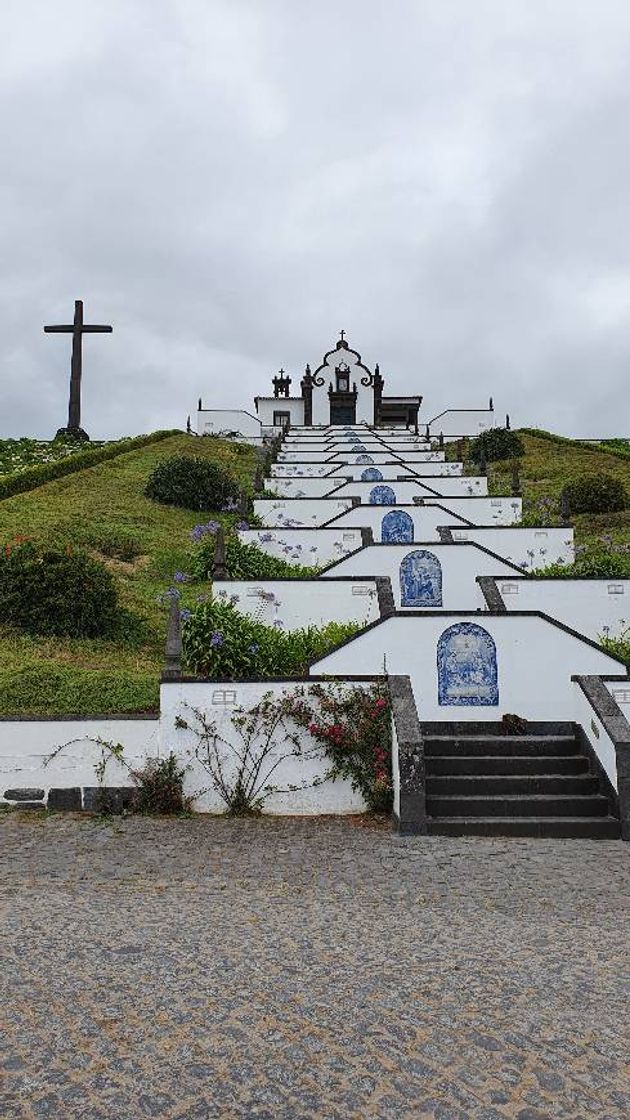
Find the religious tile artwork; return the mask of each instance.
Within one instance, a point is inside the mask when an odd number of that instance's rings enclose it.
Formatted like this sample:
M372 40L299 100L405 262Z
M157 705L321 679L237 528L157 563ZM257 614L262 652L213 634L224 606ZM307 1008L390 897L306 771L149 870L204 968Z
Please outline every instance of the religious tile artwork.
M384 485L376 485L371 491L369 497L369 504L396 505L396 495L394 491L390 486Z
M355 460L357 464L362 463L373 463L374 461L371 456L366 454L362 454L357 456L356 460Z
M371 467L364 470L361 475L361 481L382 481L383 477L382 473L378 469Z
M354 449L356 452L365 453L367 452L367 448L362 444L357 444L355 448Z
M358 436L353 435L349 437L348 438L348 442L359 444L360 440Z
M402 606L435 607L442 607L442 571L440 562L435 554L424 550L417 550L405 556L400 566L399 575Z
M381 526L381 542L398 543L412 543L414 539L414 524L411 516L404 511L400 510L393 510L386 514L383 518Z
M443 632L439 639L437 649L438 701L439 705L458 706L497 706L499 701L498 674L496 648L493 638L485 629L475 623L462 622L453 625Z

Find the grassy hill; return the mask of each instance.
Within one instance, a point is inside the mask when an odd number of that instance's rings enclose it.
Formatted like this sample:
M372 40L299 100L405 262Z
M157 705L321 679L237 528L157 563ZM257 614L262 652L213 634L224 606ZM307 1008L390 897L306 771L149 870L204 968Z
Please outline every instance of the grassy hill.
M523 520L530 524L562 524L559 509L560 494L564 485L578 476L589 474L607 474L621 479L630 497L630 454L599 444L588 445L549 434L533 434L519 432L525 447L525 456L518 461L523 495ZM602 547L602 537L610 538L614 546L630 546L630 508L617 513L572 515L571 521L574 526L576 544L589 549ZM488 465L489 489L492 494L509 493L511 481L511 463L499 461Z
M256 464L256 452L245 445L214 439L197 439L181 433L0 502L0 545L4 547L19 535L45 544L83 547L106 564L116 576L126 619L115 639L90 640L34 638L0 625L0 714L68 714L151 711L157 708L159 677L163 662L167 609L157 600L171 584L176 570L186 570L192 526L210 516L156 504L143 496L144 484L155 465L164 458L182 454L199 455L219 462L243 480L252 480Z

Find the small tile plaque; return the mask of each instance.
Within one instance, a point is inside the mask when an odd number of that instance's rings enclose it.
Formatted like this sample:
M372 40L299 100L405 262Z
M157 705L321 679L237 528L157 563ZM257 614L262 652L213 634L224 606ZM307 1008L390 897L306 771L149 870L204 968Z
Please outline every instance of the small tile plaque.
M236 690L222 689L217 689L212 692L212 704L215 706L232 706L236 705L237 699L237 695Z
M519 593L519 589L518 584L514 583L506 583L501 585L501 594L506 595L513 595Z
M607 585L607 593L610 595L623 595L625 592L625 588L623 584L617 583L612 583Z
M613 689L612 694L617 703L622 704L626 704L630 703L630 689L623 689Z
M370 594L370 587L363 585L356 585L352 587L352 596L365 596Z

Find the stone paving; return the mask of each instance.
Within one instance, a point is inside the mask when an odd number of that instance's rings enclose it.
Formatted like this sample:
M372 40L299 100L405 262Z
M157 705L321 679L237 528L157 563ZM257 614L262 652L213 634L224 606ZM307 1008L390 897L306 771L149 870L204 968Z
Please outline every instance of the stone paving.
M385 829L348 820L124 819L110 823L66 815L46 817L11 814L0 822L4 926L2 1017L8 1030L2 1120L165 1118L169 1120L407 1117L417 1120L542 1120L546 1118L617 1120L630 1116L629 1017L630 846L617 842L420 838L400 838Z

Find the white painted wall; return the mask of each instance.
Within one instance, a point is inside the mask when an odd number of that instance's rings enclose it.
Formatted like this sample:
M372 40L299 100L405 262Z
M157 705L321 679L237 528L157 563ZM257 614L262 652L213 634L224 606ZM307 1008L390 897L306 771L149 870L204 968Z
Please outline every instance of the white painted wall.
M379 617L379 607L375 580L366 579L345 580L332 578L325 581L315 580L213 581L213 592L216 598L233 599L239 612L267 625L277 625L287 632L310 626L323 626L330 622L368 624Z
M0 720L0 796L9 788L43 788L47 796L48 789L99 785L94 769L101 757L101 748L92 740L99 739L116 744L123 743L125 760L134 768L141 768L145 759L159 755L158 737L159 721L157 717L145 719L104 718L100 719ZM104 784L115 786L134 786L127 768L112 759L106 765ZM69 744L46 765L46 761L57 748Z
M301 451L285 452L281 450L278 452L277 461L280 463L284 462L291 463L324 463L330 461L334 462L334 458L328 450L322 451Z
M589 579L579 580L541 580L520 578L498 580L497 585L508 610L540 610L595 640L606 636L617 637L627 628L630 634L630 580Z
M257 397L255 401L258 415L263 426L268 427L273 426L273 412L290 412L290 424L303 424L304 416L304 402L302 398L268 397Z
M231 719L238 710L248 711L268 693L278 696L296 689L295 682L183 682L163 684L161 689L162 745L164 751L173 750L192 767L186 777L186 790L190 795L205 790L195 801L195 808L201 812L222 813L226 806L213 788L208 773L194 756L199 741L192 730L178 729L175 722L178 716L190 724L194 723L193 709L198 709L216 724L218 731L230 744L241 745ZM362 812L366 807L359 794L353 793L349 780L327 781L319 787L272 795L265 805L265 811L278 814L308 814ZM271 778L271 784L284 787L309 783L326 773L330 764L308 732L293 725L292 730L297 730L306 753L304 757L288 759L282 762ZM226 773L234 772L231 764L232 752L225 748ZM283 751L280 742L273 762ZM369 683L357 684L353 687L369 687Z
M481 410L469 409L460 410L448 409L430 423L430 435L439 437L440 433L450 437L475 436L495 426L495 413L485 409Z
M415 497L426 498L437 495L444 496L464 496L470 492L470 496L477 494L484 496L487 492L487 480L486 476L455 478L445 478L432 476L421 481L402 481L391 485L400 504L410 504ZM339 491L340 496L347 494L360 497L362 503L368 503L370 494L376 483L352 481Z
M443 610L469 610L476 601L477 576L504 573L508 575L519 574L503 561L474 545L459 545L439 544L432 541L427 544L402 545L376 544L338 562L320 577L322 581L341 576L385 576L390 579L397 609L422 609L417 607L406 608L401 605L400 567L407 556L419 550L430 551L438 560L442 569L442 586Z
M375 542L382 541L382 525L384 517L393 510L403 511L412 518L414 529L414 541L431 541L440 539L437 527L447 525L453 527L465 525L464 520L435 505L409 505L407 506L361 506L352 508L339 516L329 523L329 528L340 527L347 528L352 526L370 528L373 533Z
M466 615L446 614L400 614L385 620L311 666L311 675L380 673L384 664L390 674L409 674L420 720L468 721L500 719L504 713L514 713L533 720L570 720L575 718L575 700L571 675L608 674L620 671L620 665L602 651L573 636L551 622L534 616L482 615L472 612ZM492 637L497 648L499 706L442 706L438 705L437 647L440 636L449 626L461 622L480 624Z
M565 527L552 527L543 529L512 527L503 528L465 527L451 527L454 541L474 541L524 570L531 570L544 567L557 562L572 563L574 556L573 529Z
M425 504L438 504L451 513L457 514L476 525L512 525L521 520L522 514L522 499L514 497L484 497L456 498L449 496L435 498L426 497Z
M384 481L397 480L399 476L406 476L410 478L429 476L442 476L453 477L462 475L463 463L444 463L436 462L418 463L408 467L401 462L383 463L367 463L357 464L353 462L352 464L340 465L335 467L334 472L335 477L346 475L355 479L360 479L364 470L370 467L375 467L382 473Z
M262 521L265 526L296 527L318 527L351 506L350 498L300 499L256 499L253 504L255 513Z
M281 462L271 464L271 476L274 478L299 478L303 477L308 478L327 477L331 472L331 464L308 463L294 464Z
M344 484L346 480L341 476L334 478L308 478L304 477L300 479L282 478L274 476L263 479L265 490L272 492L282 497L295 498L320 498L330 494Z
M238 537L245 543L252 543L269 555L281 558L294 565L315 566L322 567L362 547L362 538L360 528L350 526L332 529L324 528L299 528L255 529L239 531Z
M237 433L244 436L261 437L261 421L254 416L242 410L213 410L203 409L197 412L197 430L199 435L220 435L226 433Z
M616 754L614 745L603 725L577 681L573 683L575 710L574 719L583 729L594 752L615 790L618 790L618 784Z

